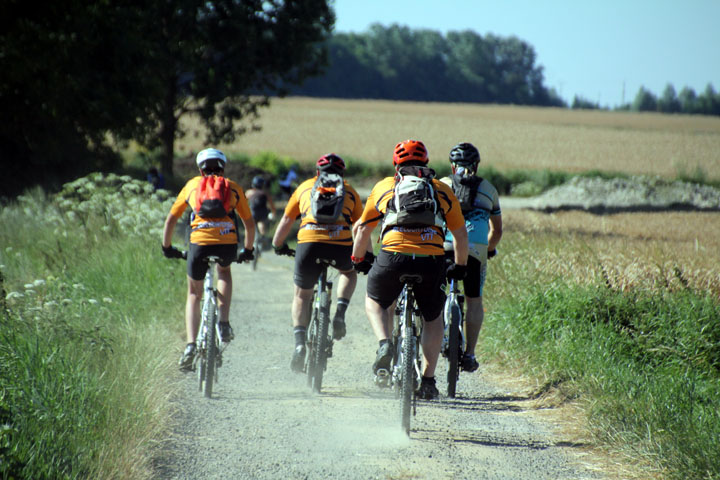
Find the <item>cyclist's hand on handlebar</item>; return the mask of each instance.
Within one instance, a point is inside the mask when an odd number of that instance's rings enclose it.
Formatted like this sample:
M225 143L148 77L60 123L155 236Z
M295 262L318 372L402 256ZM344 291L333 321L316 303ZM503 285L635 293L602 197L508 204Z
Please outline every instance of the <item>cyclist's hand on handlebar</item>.
M279 247L273 245L273 249L274 249L276 255L286 255L292 257L296 256L295 255L295 250L291 249L287 244L288 243L283 243L283 245Z
M465 278L467 270L467 265L459 265L453 262L447 269L446 274L447 278L457 280L461 280Z
M176 258L183 259L181 258L186 258L186 254L173 246L167 246L169 247L162 246L162 251L164 256L171 259Z
M254 250L253 248L249 249L243 248L238 254L236 261L237 263L241 263L253 260L254 258Z
M497 255L497 250L496 248L492 250L487 252L487 258L489 259Z
M354 257L351 257L354 269L360 273L367 275L371 268L374 260L374 254L370 252L367 252L365 257L359 261Z

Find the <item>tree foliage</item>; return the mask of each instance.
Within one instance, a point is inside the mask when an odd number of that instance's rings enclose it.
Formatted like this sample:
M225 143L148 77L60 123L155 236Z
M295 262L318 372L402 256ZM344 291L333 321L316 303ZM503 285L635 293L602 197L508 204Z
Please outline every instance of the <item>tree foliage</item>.
M185 114L197 114L208 127L206 142L232 141L256 117L258 107L267 104L267 94L284 95L289 87L320 71L326 60L325 42L335 20L327 0L188 0L108 2L86 2L79 0L57 0L40 6L20 0L6 0L0 3L0 107L4 119L0 129L0 153L4 170L2 194L15 194L30 183L60 183L89 171L109 169L119 163L108 144L111 136L120 141L134 139L149 147L164 146L164 170L171 174L174 139L181 134L178 120Z
M565 105L555 92L544 87L543 67L536 65L536 55L531 45L515 37L504 38L493 35L482 36L472 31L450 32L445 35L426 29L414 29L397 25L385 27L374 23L366 33L336 33L329 41L330 62L327 73L323 76L310 79L300 87L293 89L294 93L313 96L348 98L377 98L401 100L471 102L536 105Z

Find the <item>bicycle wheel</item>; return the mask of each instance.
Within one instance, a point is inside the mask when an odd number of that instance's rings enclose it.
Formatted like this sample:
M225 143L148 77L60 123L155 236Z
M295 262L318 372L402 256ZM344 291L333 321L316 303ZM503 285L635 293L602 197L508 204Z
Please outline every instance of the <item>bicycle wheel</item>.
M449 363L447 377L448 384L447 393L450 398L454 398L456 394L456 388L459 377L459 364L461 352L460 339L460 326L462 313L458 304L454 301L450 307L449 315L448 348L447 357Z
M257 268L257 266L260 256L261 256L262 244L258 239L256 235L256 238L254 244L254 257L251 264L252 265L252 269L254 272Z
M320 306L318 310L317 320L316 341L316 347L314 352L315 358L313 379L311 387L314 392L320 393L322 386L323 375L327 364L327 357L330 339L328 334L329 330L329 296L327 290L323 290L320 294Z
M309 325L307 331L307 355L305 361L305 365L307 376L307 380L308 386L312 388L314 379L317 361L317 356L315 352L318 348L318 330L319 320L318 293L316 289L313 296L312 303L313 308Z
M206 398L210 398L212 394L213 384L215 380L215 376L216 362L219 350L218 348L217 329L217 312L216 305L213 303L209 309L208 316L206 343L206 367L204 387L204 395Z
M405 303L402 330L403 328L401 358L401 417L402 429L408 436L410 432L410 419L412 398L414 393L415 373L414 364L414 360L416 356L415 345L416 340L414 329L412 323L412 306L409 297Z

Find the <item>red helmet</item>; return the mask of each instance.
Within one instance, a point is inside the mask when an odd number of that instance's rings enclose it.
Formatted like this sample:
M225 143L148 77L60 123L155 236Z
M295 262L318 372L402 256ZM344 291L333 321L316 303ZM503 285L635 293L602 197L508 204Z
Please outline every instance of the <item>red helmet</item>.
M328 171L334 173L343 174L346 168L345 163L341 157L333 153L329 153L319 158L316 164L318 171Z
M420 141L410 139L399 143L395 146L393 156L393 163L396 167L406 162L417 161L427 164L429 160L427 150L424 144Z

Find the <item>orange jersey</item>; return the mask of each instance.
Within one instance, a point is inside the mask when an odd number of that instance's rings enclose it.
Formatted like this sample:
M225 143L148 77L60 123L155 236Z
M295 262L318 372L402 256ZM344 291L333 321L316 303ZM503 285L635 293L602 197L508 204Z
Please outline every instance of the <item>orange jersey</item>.
M381 235L382 249L387 251L428 255L444 255L443 244L444 235L442 226L429 226L417 228L395 226L389 228ZM387 209L387 204L394 197L395 177L386 177L375 185L367 201L360 220L362 224L367 225L373 228L382 220ZM464 226L465 222L462 214L460 205L451 188L438 180L432 179L433 185L436 192L439 205L443 212L448 230L454 230Z
M352 225L361 215L363 211L362 202L357 192L347 181L343 181L346 192L341 215L334 224L320 224L312 217L311 193L317 177L313 177L301 183L292 195L283 213L290 218L301 218L301 223L297 238L299 243L315 242L345 245L352 245L352 236L351 229Z
M238 242L235 221L228 215L222 218L201 218L193 212L190 225L191 231L189 242L200 245L233 244ZM187 208L195 205L195 200L199 183L202 177L198 176L189 180L181 191L171 208L170 214L179 219ZM243 189L233 181L228 179L232 192L230 205L231 211L235 211L239 217L246 220L252 217Z

